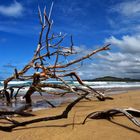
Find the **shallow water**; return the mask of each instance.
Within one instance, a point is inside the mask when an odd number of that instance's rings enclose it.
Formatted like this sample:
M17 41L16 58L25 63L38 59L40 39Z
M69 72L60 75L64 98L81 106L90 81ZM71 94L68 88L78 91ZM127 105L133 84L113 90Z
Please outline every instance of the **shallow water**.
M84 83L98 90L104 91L106 95L107 94L112 94L127 93L128 90L140 89L140 82L91 82L85 81ZM29 109L33 110L37 110L45 108L49 108L51 106L45 102L46 99L56 106L58 106L63 103L66 102L71 101L77 98L74 94L69 94L63 97L56 96L45 93L42 94L45 96L41 97L39 94L35 93L34 95L33 93L32 100L33 100L32 107ZM5 102L5 100L0 99L0 110L14 110L24 105L25 105L25 100L22 98L28 89L28 87L31 83L30 81L25 82L21 82L13 81L9 83L9 86L15 86L20 85L18 86L24 85L28 86L24 88L20 90L18 97L18 100L13 100L12 103L7 106L7 105ZM80 86L78 82L68 82L70 85L75 86ZM0 89L4 88L3 87L3 81L1 81L0 84ZM52 91L55 89L49 88L47 88L47 90ZM57 81L53 82L53 83L57 84ZM58 83L61 84L61 82ZM16 94L16 89L15 92Z
M63 103L70 102L76 99L78 97L73 94L70 94L63 97L58 96L50 95L46 93L44 93L44 96L41 96L36 93L32 95L32 106L28 109L34 111L34 110L38 110L46 108L51 108L51 107L47 102L47 101L51 102L54 106L58 106L62 104ZM14 111L15 110L25 105L26 103L24 99L23 98L23 93L19 95L18 94L17 100L13 99L11 103L9 104L6 103L5 99L0 99L0 110Z

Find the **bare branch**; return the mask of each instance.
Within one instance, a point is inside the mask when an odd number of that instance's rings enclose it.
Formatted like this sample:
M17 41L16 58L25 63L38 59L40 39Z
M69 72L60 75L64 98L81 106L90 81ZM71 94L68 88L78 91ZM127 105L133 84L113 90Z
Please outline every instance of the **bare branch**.
M105 45L105 46L94 51L89 54L87 54L87 55L80 58L72 61L67 64L63 65L57 65L55 68L64 68L79 62L84 60L99 52L101 51L108 50L109 50L109 47L107 47L111 45L109 44L107 45ZM53 68L55 67L53 66L49 66L49 68Z
M48 20L49 18L49 21L51 16L54 3L55 2L52 2L49 13Z
M38 14L41 26L42 24L43 26L42 17L41 11L39 5L38 8Z
M139 114L140 117L140 112L139 110L129 109L130 110L126 109L122 109L116 108L114 109L110 109L106 111L98 111L91 113L84 119L83 124L85 124L85 123L87 119L87 118L96 119L106 119L111 120L111 118L115 115L119 114L123 114L125 116L136 125L139 127L140 127L140 121L132 115L136 113Z

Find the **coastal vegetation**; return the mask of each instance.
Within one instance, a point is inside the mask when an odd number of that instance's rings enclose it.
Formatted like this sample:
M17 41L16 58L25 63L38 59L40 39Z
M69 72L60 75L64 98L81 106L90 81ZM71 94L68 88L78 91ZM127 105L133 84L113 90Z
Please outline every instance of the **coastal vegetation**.
M124 78L117 77L109 76L104 76L106 77L101 77L94 79L86 80L89 81L111 81L116 82L114 81L119 82L140 82L140 79Z

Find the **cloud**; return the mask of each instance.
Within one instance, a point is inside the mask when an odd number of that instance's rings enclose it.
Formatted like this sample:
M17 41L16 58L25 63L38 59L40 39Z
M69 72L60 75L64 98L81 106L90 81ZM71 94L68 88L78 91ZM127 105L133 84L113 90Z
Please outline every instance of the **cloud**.
M110 52L105 55L103 55L103 58L100 54L98 57L99 57L98 61L94 62L95 61L91 61L83 66L78 72L82 79L93 79L98 77L107 76L125 77L140 79L140 70L139 72L140 66L140 59L138 55L136 56L134 56L130 54L126 54L119 52L114 53ZM117 57L113 58L113 60L109 58L111 57L109 56L119 56ZM123 56L122 59L118 57L121 56Z
M98 54L98 58L102 58L103 59L111 62L115 62L122 61L126 59L126 55L122 54L121 52L115 53L111 52L107 52L107 53L103 55L104 54Z
M78 70L77 71L78 75L83 79L93 79L99 77L111 75L110 76L119 76L117 75L118 74L114 75L114 72L113 67L112 67L108 64L102 63L100 62L96 63L92 61L88 62L90 63L83 64L85 65Z
M97 55L100 61L98 62L98 66L94 67L96 68L98 73L99 73L98 70L101 71L102 71L103 75L108 75L121 77L125 77L136 78L136 79L140 78L140 71L139 73L140 65L140 45L139 47L140 41L140 35L135 35L131 36L127 35L124 35L119 39L113 36L112 36L109 38L105 39L105 43L111 43L112 49L114 46L117 51L110 51L104 54L99 54ZM120 49L117 49L118 48Z
M81 57L91 52L93 50L91 48L87 48L87 46L83 45L79 45L81 46L74 46L74 50L77 54L77 57Z
M110 43L115 46L117 46L125 52L134 53L140 53L140 35L133 36L125 35L120 39L115 38L117 37L112 36L104 41L107 43Z
M116 12L117 12L123 16L126 16L130 18L138 16L140 16L140 0L132 0L134 1L131 0L130 1L126 1L118 4L111 9Z
M111 47L112 49L111 51L107 51L103 53L99 53L95 56L93 56L93 61L87 61L85 62L83 67L77 71L79 75L80 75L82 79L92 79L97 77L106 76L107 76L126 77L138 79L140 79L140 71L139 73L140 67L140 45L139 47L140 41L140 35L135 35L131 36L127 35L125 35L120 38L117 38L113 36L110 37L105 39L105 43L111 43ZM79 47L78 49L83 51L81 52L87 52L87 47Z
M112 6L107 10L108 12L108 24L110 25L111 29L110 33L113 34L135 34L139 33L140 25L140 19L139 21L140 15L140 0L128 0L124 1L117 3Z
M0 14L4 15L5 16L14 17L18 17L23 15L23 12L24 8L23 7L19 2L15 1L13 1L15 2L7 6L3 5L0 5Z

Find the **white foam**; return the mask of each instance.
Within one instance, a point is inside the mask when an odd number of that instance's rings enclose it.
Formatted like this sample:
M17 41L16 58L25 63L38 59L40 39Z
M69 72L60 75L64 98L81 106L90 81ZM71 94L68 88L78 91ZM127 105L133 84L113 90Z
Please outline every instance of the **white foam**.
M94 88L140 88L140 82L107 82L103 81L102 83L102 81L96 82L84 81L85 84L93 87ZM30 81L11 81L10 80L9 85L26 85L30 84ZM47 87L43 89L50 91L54 91L55 89ZM74 81L72 85L75 85L80 86L80 84L78 82ZM3 81L1 81L0 90L3 89ZM25 91L24 92L28 90L28 87L23 88L25 89L21 89L21 91ZM60 82L58 81L54 81L53 82L53 83L60 84ZM51 82L52 82L52 81L47 81L48 83Z
M84 81L85 84L93 87L94 88L129 88L133 87L136 88L140 88L140 82L94 82ZM74 82L75 85L81 85L77 82Z

